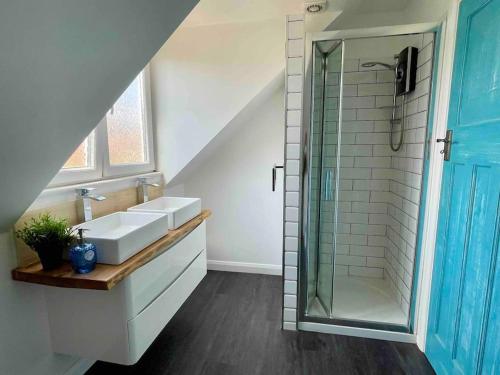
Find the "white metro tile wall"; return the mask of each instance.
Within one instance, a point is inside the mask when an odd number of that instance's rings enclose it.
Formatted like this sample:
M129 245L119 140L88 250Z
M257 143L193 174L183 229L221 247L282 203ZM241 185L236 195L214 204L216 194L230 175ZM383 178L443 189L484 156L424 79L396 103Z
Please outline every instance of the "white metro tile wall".
M392 171L391 151L388 146L388 135L391 110L383 107L388 103L392 104L393 83L378 71L372 69L363 71L358 58L347 58L344 64L348 69L344 76L344 82L351 87L343 92L343 105L350 115L349 119L343 119L341 131L342 135L341 157L346 158L350 165L341 163L339 201L346 204L339 209L339 226L342 230L337 237L336 269L344 275L360 277L383 278L384 275L388 204Z
M346 70L345 77L350 89L344 91L343 102L346 108L355 113L355 120L342 122L342 146L340 152L346 162L341 161L339 199L345 206L339 208L339 232L337 243L336 267L344 274L354 276L388 278L403 309L408 307L412 275L416 241L418 210L420 203L420 189L427 120L427 114L432 58L432 38L426 35L421 37L419 64L417 73L418 81L415 91L408 96L406 108L406 126L404 146L395 154L388 145L391 109L382 107L392 106L393 72L388 70L375 70L381 67L362 68L363 59L350 58L345 61ZM392 63L392 57L376 59Z
M426 138L426 133L430 92L431 87L430 83L432 70L434 43L433 33L423 34L423 42L419 52L417 68L417 82L415 91L408 95L406 107L404 143L400 151L392 155L392 168L394 172L390 187L391 196L388 205L388 215L385 275L389 280L403 310L407 311L410 303L415 252L417 237L417 227L420 203L424 153Z
M285 294L292 294L292 295L297 293L297 282L295 281L286 280L284 284L284 290Z
M300 170L299 160L300 156L300 131L301 127L304 55L304 15L287 16L287 48L286 85L287 89L286 98L286 136L285 159L285 191L284 256L284 262L283 329L296 330L297 302L298 254L299 220L299 194L300 182L299 178Z

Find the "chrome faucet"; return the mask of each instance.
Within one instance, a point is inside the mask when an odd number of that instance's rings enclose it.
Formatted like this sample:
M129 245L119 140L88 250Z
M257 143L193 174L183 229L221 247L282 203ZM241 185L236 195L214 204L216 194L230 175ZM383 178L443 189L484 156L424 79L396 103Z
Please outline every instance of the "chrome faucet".
M106 200L106 196L91 194L91 192L96 189L94 188L78 188L80 189L76 189L78 196L82 198L83 206L83 213L84 221L86 222L92 220L92 213L91 200L100 201Z
M142 195L142 202L146 202L149 201L148 186L157 187L161 186L157 183L149 183L145 177L140 177L142 178L138 178L139 197L140 196Z

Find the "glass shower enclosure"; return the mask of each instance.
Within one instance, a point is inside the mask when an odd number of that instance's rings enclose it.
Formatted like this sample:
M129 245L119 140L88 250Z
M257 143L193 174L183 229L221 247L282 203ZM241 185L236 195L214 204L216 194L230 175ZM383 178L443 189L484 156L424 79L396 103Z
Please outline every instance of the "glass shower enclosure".
M420 33L378 37L312 41L310 81L309 123L304 137L306 144L303 184L303 216L300 261L300 316L304 321L397 331L408 332L415 263L415 253L425 146L427 134L427 115L430 92L434 33ZM401 84L405 72L414 76L414 81L407 85Z
M322 308L329 315L331 311L331 301L333 297L333 258L332 249L335 232L335 207L337 200L336 175L338 161L336 157L338 138L338 128L340 89L339 83L341 70L342 56L342 41L335 41L327 45L315 44L313 54L313 80L310 157L310 172L308 183L311 194L308 231L308 248L318 249L308 253L309 257L308 262L308 301L321 305L316 307Z

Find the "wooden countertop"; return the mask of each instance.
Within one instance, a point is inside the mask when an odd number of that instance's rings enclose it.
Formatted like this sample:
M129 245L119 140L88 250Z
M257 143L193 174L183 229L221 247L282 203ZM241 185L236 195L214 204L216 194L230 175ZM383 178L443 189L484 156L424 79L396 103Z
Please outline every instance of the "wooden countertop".
M180 240L190 233L212 214L210 210L203 210L201 214L194 218L177 229L171 231L166 235L141 251L121 264L117 265L97 264L95 270L87 274L78 274L73 271L69 262L65 262L61 267L51 271L43 271L41 264L38 262L29 266L17 268L12 271L12 277L14 280L32 283L59 287L101 290L110 290L122 280L140 267L167 250Z

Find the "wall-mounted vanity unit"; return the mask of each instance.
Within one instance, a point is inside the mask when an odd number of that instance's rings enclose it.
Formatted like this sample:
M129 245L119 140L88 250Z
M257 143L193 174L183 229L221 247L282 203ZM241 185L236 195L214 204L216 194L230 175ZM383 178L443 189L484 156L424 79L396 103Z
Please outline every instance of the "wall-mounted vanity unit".
M205 221L210 215L210 211L204 210L200 214L177 229L169 231L166 235L122 263L117 265L99 264L92 273L81 275L74 274L68 263L54 271L42 271L39 264L13 270L13 279L40 284L44 289L47 305L53 350L58 353L69 354L85 358L105 361L127 365L135 364L207 273L206 249L206 230Z

